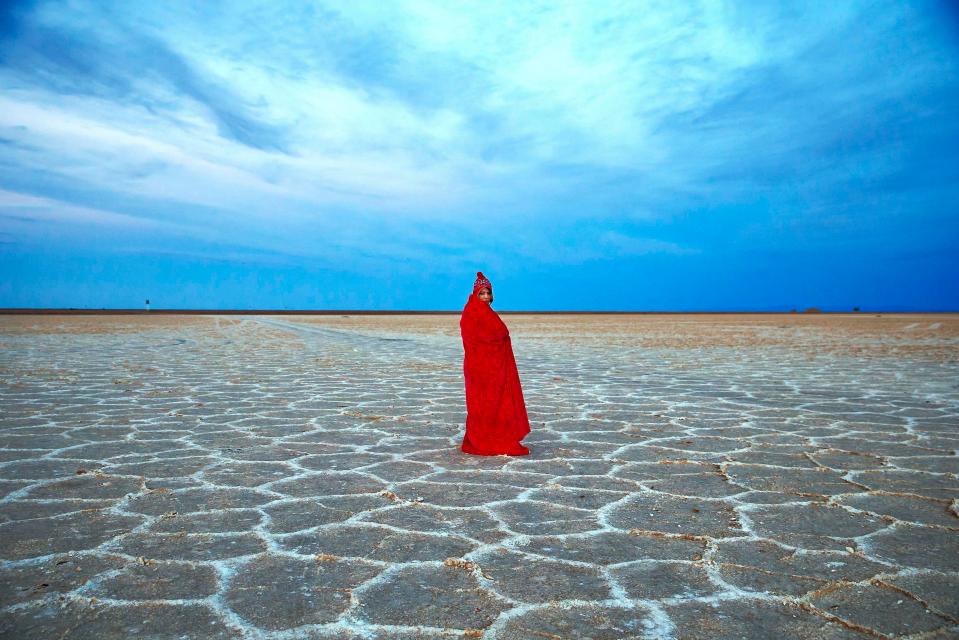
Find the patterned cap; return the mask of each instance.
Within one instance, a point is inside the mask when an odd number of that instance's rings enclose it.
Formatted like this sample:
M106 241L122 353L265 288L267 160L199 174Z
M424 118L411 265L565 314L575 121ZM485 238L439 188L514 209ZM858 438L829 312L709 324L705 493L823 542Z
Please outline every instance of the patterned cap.
M492 294L492 286L489 280L484 276L482 272L478 271L476 279L473 286L473 293L475 294L481 289L485 287L489 288L489 289Z

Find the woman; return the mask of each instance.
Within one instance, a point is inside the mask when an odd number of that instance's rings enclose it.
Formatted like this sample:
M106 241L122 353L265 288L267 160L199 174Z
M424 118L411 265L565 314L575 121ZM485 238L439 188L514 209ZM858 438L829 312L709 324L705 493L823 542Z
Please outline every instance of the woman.
M493 299L491 283L481 272L477 272L477 279L461 316L460 325L464 349L464 370L467 408L466 431L461 448L466 453L478 455L527 455L530 451L519 442L531 431L508 330L491 306Z

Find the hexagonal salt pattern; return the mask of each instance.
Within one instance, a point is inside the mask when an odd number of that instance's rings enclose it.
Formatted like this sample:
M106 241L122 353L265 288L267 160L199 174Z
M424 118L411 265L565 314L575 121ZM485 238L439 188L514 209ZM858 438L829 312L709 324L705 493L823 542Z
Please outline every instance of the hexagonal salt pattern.
M625 349L572 341L549 343L513 337L532 425L529 457L471 457L458 452L464 414L461 347L457 336L385 335L331 329L292 318L216 317L117 332L63 332L0 332L0 606L0 637L150 638L782 638L955 637L959 630L959 458L959 363L805 355L769 346L751 348Z

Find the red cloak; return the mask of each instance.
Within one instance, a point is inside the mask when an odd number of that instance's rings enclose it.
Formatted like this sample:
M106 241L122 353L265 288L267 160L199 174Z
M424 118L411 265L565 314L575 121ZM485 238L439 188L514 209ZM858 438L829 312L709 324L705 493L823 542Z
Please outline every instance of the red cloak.
M461 448L466 453L481 455L525 455L529 450L518 443L531 431L519 377L507 327L490 305L482 301L474 293L469 296L460 320L461 333L464 346L464 370L467 412L466 431Z

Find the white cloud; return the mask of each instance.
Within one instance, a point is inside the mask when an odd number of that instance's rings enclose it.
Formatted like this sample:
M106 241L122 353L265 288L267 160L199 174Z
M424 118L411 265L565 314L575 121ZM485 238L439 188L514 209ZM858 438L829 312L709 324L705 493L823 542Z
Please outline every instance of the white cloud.
M103 8L82 4L40 4L35 21L73 36L90 78L36 52L49 67L0 68L0 81L17 88L0 95L0 135L15 142L3 149L9 163L29 176L50 175L90 190L182 205L183 218L233 233L232 222L262 221L265 237L279 237L278 225L326 218L343 228L351 215L418 221L456 222L550 215L568 220L605 217L602 224L670 217L692 205L805 188L818 196L822 180L842 181L844 165L867 166L851 153L831 160L814 155L870 105L908 95L908 71L883 70L864 78L872 48L908 9L880 11L859 3L777 5L707 1L688 3L552 3L476 2L457 5L411 0L394 4L233 3L228 11L208 4L120 3ZM605 239L606 249L626 254L680 249L615 233ZM862 50L851 45L838 65L826 47L862 18ZM65 91L49 77L56 76L76 90Z
M0 189L0 222L5 218L10 219L49 223L61 223L77 225L135 230L145 230L154 229L163 225L156 221L100 209L80 206L50 198L32 196Z
M689 255L699 253L699 250L689 247L685 247L673 242L649 238L629 236L615 231L607 231L600 235L599 241L601 245L611 248L616 257L643 255L661 253L676 255Z

